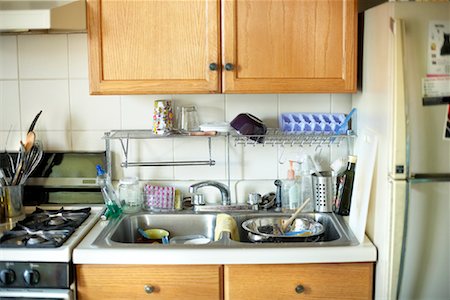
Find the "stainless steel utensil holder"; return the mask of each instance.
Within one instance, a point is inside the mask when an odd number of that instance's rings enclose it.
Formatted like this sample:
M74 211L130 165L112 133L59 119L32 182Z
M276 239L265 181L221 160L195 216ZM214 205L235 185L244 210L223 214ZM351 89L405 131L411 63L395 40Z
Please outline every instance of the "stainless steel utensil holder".
M333 181L333 177L331 176L331 172L320 172L320 174L316 173L312 174L313 192L315 208L315 212L332 212L332 203L334 192Z

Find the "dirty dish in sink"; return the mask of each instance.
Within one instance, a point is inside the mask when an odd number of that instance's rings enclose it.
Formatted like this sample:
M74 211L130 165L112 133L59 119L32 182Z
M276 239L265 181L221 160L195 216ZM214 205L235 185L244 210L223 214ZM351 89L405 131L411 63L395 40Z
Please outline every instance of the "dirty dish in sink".
M138 240L141 242L169 244L169 233L167 230L154 228L156 229L149 229L145 230L141 228L138 228L138 231L141 237L143 237L142 241Z
M208 244L212 241L203 235L186 235L184 236L177 236L173 237L170 241L171 244Z
M283 233L281 228L283 223L287 220L287 218L277 217L263 217L259 218L254 218L246 220L242 224L243 229L248 233L249 240L256 242L271 241L282 242L287 241L291 242L295 240L301 241L307 238L317 237L324 233L325 229L323 225L313 219L305 217L297 218L295 219L287 232Z

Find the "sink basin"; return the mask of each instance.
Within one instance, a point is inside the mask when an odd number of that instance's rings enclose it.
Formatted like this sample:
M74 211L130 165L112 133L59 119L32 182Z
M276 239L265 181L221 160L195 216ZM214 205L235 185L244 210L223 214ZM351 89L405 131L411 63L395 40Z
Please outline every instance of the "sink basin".
M324 228L324 233L318 236L315 236L310 238L306 238L300 241L299 239L292 239L296 241L291 243L327 243L335 241L343 240L347 240L344 232L334 214L318 213L311 213L307 214L300 214L298 218L306 217L314 220L322 224ZM285 217L286 219L289 218L289 214L268 214L261 213L257 215L253 214L248 214L234 215L235 221L236 219L238 225L240 238L240 242L245 243L255 243L249 239L248 232L242 228L242 223L245 221L252 218L268 218L273 217L280 218ZM263 242L268 244L271 240ZM280 242L277 240L272 240L272 242ZM285 238L282 243L286 243L286 239Z
M301 247L334 246L343 246L359 244L356 239L344 221L342 217L329 213L314 213L300 214L300 217L309 217L321 223L325 229L324 233L313 239L306 239L301 241L295 240L291 242L268 241L256 243L249 240L248 234L242 227L242 223L250 218L269 217L289 217L289 214L259 211L253 212L239 212L229 213L236 221L240 238L240 242L231 240L229 233L224 232L218 241L214 241L214 234L216 219L216 213L197 213L190 211L185 211L178 213L154 213L142 212L134 214L125 214L110 222L99 235L93 244L100 247L136 248L155 247L200 247L233 248ZM153 228L165 229L170 232L170 240L176 237L181 238L188 236L203 236L210 240L210 243L198 245L188 245L181 243L171 243L167 245L146 243L138 232L138 228L148 229Z
M128 215L123 215L112 231L109 239L114 242L121 243L141 243L145 241L138 232L138 228L146 229L157 228L167 230L170 234L169 238L180 237L194 235L201 235L211 240L214 240L214 232L216 215L212 214L204 214L200 215L192 214L158 214L138 213L140 214Z

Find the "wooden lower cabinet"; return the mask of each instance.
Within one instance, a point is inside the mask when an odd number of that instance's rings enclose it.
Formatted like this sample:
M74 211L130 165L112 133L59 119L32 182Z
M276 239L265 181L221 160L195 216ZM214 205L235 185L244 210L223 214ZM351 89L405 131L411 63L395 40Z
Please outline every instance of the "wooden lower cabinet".
M336 263L334 264L296 264L274 265L125 265L77 265L77 299L83 300L88 299L196 299L223 299L228 300L273 299L372 299L373 281L373 263Z
M224 267L224 288L225 300L254 299L262 300L267 299L273 300L276 299L372 299L373 271L373 263L344 263L342 264L307 264L285 265L228 265Z
M88 299L109 299L107 300L117 299L206 299L210 300L223 298L223 289L222 285L223 279L223 267L218 265L113 265L76 265L77 277L77 299L83 300Z

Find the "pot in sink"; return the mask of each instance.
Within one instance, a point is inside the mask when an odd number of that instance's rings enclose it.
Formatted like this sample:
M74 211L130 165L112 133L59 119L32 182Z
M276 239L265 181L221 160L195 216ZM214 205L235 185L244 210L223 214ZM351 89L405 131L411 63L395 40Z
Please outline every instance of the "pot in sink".
M287 232L282 232L281 230L283 222L289 218L271 217L262 217L260 218L254 218L246 220L242 224L243 229L247 232L249 240L253 242L310 242L317 241L324 232L325 230L324 226L320 223L310 218L303 217L295 219Z

